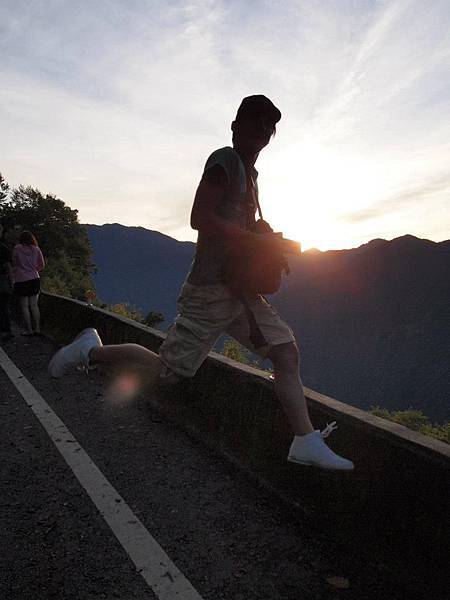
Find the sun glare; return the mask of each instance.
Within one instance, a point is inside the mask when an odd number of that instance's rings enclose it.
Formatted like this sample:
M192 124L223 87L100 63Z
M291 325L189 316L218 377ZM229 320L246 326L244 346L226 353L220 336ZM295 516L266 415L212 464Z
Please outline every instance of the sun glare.
M376 166L361 158L335 149L329 149L310 141L287 148L275 157L271 157L271 163L267 175L261 168L261 201L265 217L287 237L300 240L303 250L314 247L321 250L350 247L361 239L361 232L356 236L351 225L345 220L345 215L369 205L381 192L376 175Z

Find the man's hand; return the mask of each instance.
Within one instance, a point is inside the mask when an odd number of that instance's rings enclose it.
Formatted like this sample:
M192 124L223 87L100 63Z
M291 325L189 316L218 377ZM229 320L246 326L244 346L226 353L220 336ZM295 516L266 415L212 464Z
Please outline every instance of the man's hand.
M299 256L301 255L301 243L297 241L288 239L286 238L282 238L281 240L282 250L283 254L293 254Z
M298 242L283 238L282 233L280 232L274 232L270 233L262 234L248 233L246 236L245 243L247 246L256 250L261 249L261 251L266 250L278 251L284 254L293 254L300 255L301 251L300 243Z
M250 249L261 250L269 249L270 248L274 250L279 248L280 242L280 234L270 233L262 234L245 231L242 236L240 240L241 245L244 245Z

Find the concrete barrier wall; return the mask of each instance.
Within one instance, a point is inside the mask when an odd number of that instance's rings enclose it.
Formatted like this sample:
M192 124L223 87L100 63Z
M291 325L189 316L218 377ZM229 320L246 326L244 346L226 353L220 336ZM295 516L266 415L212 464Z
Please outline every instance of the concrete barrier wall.
M344 543L364 542L385 549L385 556L417 564L416 573L435 573L434 578L445 575L449 546L450 446L369 414L308 389L306 395L313 423L320 429L332 421L337 421L339 428L327 441L333 449L354 461L356 467L353 473L337 473L297 466L286 462L287 451L292 438L286 419L274 395L272 381L267 373L240 364L212 352L195 378L184 382L160 394L148 393L149 401L161 412L214 449L227 456L265 486L269 487L299 515L309 515L318 526L332 528ZM83 328L90 326L96 327L105 343L136 342L157 352L165 334L104 310L89 306L85 303L55 295L43 294L41 298L42 319L45 331L61 343L68 341Z

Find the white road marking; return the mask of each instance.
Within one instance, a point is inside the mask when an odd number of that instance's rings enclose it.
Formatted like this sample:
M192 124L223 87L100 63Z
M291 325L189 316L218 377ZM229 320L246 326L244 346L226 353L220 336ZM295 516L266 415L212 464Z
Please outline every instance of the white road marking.
M120 495L108 481L64 424L0 347L0 365L33 412L85 490L136 567L137 571L160 600L202 600L202 598L147 530Z

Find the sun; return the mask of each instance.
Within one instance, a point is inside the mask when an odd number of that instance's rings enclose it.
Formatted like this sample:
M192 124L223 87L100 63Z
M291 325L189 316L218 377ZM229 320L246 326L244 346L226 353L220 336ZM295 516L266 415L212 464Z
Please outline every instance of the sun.
M278 230L282 231L284 236L301 242L303 251L313 247L322 250L351 247L361 239L359 229L345 217L369 204L371 199L382 192L372 164L348 150L339 151L335 148L328 148L311 140L284 148L264 163L262 156L259 181L260 196L264 217Z

